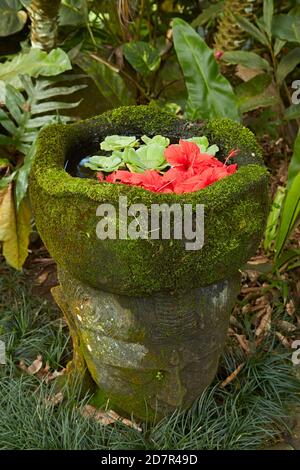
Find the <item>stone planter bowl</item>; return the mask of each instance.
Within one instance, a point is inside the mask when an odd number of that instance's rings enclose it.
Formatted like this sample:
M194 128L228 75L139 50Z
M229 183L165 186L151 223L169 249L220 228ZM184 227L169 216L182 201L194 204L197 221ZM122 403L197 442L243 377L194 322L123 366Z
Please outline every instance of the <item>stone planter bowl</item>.
M77 353L82 357L99 389L103 403L109 398L115 407L142 418L147 416L159 418L179 407L187 407L197 398L214 377L226 334L230 312L239 289L238 270L256 251L263 233L268 209L267 183L268 175L263 163L261 152L252 133L240 125L227 119L196 123L187 122L150 106L119 108L92 119L70 125L51 125L40 132L31 175L30 194L38 230L46 246L58 265L61 285L54 295L67 316ZM100 142L108 135L114 134L142 136L160 134L167 136L173 141L198 135L206 135L211 143L220 146L219 158L224 160L230 150L240 148L237 158L238 172L200 191L180 195L153 193L138 187L98 182L94 180L75 177L65 171L66 162L74 166L84 157L98 150ZM149 208L153 204L205 204L205 244L200 251L187 251L182 240L99 240L96 235L96 208L102 203L119 204L119 196L127 196L128 205L142 202Z

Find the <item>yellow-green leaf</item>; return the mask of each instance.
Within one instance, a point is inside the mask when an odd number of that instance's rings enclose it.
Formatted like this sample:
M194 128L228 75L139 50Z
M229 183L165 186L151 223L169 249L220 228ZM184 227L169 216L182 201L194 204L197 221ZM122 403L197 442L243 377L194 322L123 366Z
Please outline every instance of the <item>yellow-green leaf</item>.
M31 229L30 223L31 215L30 207L27 199L23 199L18 210L16 212L12 182L7 188L0 193L0 239L3 243L3 254L8 264L9 264L16 269L21 270L23 264L27 257L28 253L29 236Z

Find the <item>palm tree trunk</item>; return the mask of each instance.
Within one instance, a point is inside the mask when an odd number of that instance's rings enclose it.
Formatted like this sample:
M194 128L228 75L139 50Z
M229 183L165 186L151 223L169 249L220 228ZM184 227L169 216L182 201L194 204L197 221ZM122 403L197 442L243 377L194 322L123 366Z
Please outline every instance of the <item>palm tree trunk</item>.
M28 9L31 20L31 43L32 47L39 48L48 51L52 49L56 46L58 25L58 13L61 0L32 0Z

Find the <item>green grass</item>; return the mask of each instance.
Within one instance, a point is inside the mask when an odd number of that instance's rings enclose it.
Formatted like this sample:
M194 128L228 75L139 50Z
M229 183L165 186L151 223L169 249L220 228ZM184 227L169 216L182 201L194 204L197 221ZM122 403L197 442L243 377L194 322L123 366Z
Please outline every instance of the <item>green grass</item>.
M56 307L49 301L42 300L32 295L26 283L27 278L6 268L0 279L1 304L0 325L0 339L6 342L9 364L0 367L0 449L140 449L153 450L180 449L184 450L207 449L250 449L259 448L279 438L282 432L287 430L287 412L299 397L300 384L294 376L289 351L283 349L276 343L272 332L256 352L248 358L230 341L222 358L217 378L189 411L176 413L157 424L146 423L142 425L143 431L139 432L120 423L104 426L81 415L80 410L91 397L82 397L79 382L71 389L65 386L63 402L55 406L44 400L57 392L54 383L48 385L21 372L17 365L21 358L29 365L40 353L53 369L63 367L71 356L68 332ZM234 381L222 390L220 384L242 362L246 363ZM245 315L245 330L250 326Z

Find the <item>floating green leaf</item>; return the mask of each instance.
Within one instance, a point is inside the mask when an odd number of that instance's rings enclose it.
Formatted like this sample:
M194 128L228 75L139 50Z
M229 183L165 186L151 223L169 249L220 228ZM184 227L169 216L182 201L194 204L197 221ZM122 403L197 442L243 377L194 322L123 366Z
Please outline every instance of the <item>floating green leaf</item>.
M141 138L141 139L146 145L155 144L162 145L160 146L167 147L170 143L170 139L160 135L156 135L152 138L147 137L149 136L143 135Z
M213 156L219 151L219 147L216 145L209 146L209 142L207 137L205 136L196 136L185 140L192 142L198 145L199 148L202 153L206 153Z
M112 172L118 169L119 167L122 163L122 159L118 156L113 155L109 156L100 156L97 155L90 157L88 162L85 163L84 166L91 169L95 171Z
M138 145L138 141L135 136L128 136L112 135L106 137L103 142L101 142L100 146L101 150L110 151L118 150L122 150L126 148L127 147L134 147Z
M132 171L141 173L147 170L162 170L170 165L166 162L164 154L165 147L154 143L149 145L143 145L137 150L131 149L128 151L126 163L129 168Z

